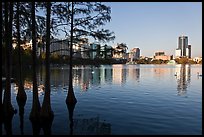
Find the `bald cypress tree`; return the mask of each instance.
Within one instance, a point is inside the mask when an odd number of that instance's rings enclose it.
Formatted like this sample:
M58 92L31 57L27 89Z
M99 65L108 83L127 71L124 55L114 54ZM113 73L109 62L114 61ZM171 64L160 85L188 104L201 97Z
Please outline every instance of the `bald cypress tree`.
M40 118L40 108L41 110L38 94L37 82L36 73L36 39L35 22L35 2L32 2L31 4L32 8L31 6L32 27L32 49L33 47L32 54L32 58L33 62L32 66L33 72L33 94L32 107L29 118L30 118L31 121L38 121Z
M13 2L6 2L4 3L5 5L5 32L8 32L4 35L6 50L6 86L4 94L3 103L3 111L4 125L6 132L7 135L12 135L12 122L13 116L15 112L15 111L12 105L11 100L11 61L12 43L12 30L13 12Z
M51 7L51 2L47 2L46 4L47 12L46 18L47 16L46 23L47 21L46 30L46 62L46 70L45 87L45 93L42 106L41 113L41 119L43 127L43 128L45 135L50 135L51 133L51 127L54 116L54 114L51 108L50 95L51 90L50 85L50 25Z

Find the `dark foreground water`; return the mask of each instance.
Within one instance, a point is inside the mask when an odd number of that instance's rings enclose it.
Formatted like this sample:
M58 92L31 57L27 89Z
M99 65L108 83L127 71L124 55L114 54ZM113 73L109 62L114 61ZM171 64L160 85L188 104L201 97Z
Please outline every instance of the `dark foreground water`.
M84 135L89 134L110 134L115 135L120 134L132 135L143 134L145 135L149 134L153 135L164 134L186 134L202 134L202 77L197 77L197 72L202 73L202 65L188 65L184 66L180 65L102 65L100 66L75 66L73 69L73 83L75 95L78 101L75 107L73 114L74 123L73 126L73 134L80 134ZM70 128L69 113L65 101L68 92L69 70L67 65L62 67L51 67L51 101L52 109L54 112L54 119L51 128L51 134L56 135L70 135ZM24 121L20 122L18 105L16 101L17 87L15 83L11 84L12 92L11 98L13 107L18 110L18 113L14 115L12 122L12 129L13 135L20 135L23 133L26 135L33 135L32 125L29 119L29 115L32 107L32 71L28 69L28 72L24 72L25 76L25 90L27 94L27 101L25 106ZM44 68L38 70L37 74L38 78L39 92L39 98L42 105L44 93L43 88L45 76L45 72ZM6 134L3 124L2 129L4 134ZM44 134L43 130L41 129L40 134ZM23 128L19 125L23 123ZM173 75L177 72L177 76Z

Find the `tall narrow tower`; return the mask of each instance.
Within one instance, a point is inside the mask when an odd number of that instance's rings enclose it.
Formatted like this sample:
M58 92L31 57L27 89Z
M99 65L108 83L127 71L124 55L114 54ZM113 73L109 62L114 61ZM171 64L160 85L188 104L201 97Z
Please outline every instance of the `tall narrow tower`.
M182 50L181 51L181 55L182 57L186 56L186 48L188 48L188 37L186 36L179 36L178 41L178 49Z

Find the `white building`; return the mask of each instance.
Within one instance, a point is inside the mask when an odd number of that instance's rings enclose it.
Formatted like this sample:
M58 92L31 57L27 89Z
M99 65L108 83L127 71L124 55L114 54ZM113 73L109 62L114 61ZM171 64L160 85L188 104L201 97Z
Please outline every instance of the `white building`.
M181 49L176 49L175 52L175 58L177 58L181 57Z

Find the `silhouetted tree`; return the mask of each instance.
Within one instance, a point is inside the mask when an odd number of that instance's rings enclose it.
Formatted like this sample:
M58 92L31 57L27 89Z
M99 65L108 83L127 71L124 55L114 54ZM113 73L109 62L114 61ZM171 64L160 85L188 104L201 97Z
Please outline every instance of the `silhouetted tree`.
M12 29L13 11L13 2L7 2L3 3L5 4L5 32L7 32L4 36L6 48L6 86L4 94L3 103L3 115L4 125L6 132L7 135L12 135L12 122L13 116L15 112L15 111L11 103L11 60L12 42Z
M2 111L3 113L2 104L2 98L3 88L3 84L0 92L0 135L2 135L2 120L3 116ZM3 53L3 41L4 40L0 39L1 43L1 49ZM3 11L2 8L3 8L2 5L2 1L0 4L0 9L2 14ZM3 28L1 24L1 37L3 33ZM1 14L1 19L3 22L3 15ZM3 63L3 60L2 61Z
M51 127L54 116L54 114L51 108L50 99L50 67L50 23L51 3L49 2L47 2L47 21L46 30L47 28L46 37L46 69L45 88L45 93L41 110L41 119L43 127L43 128L45 135L50 135L51 133Z
M70 63L69 78L69 83L68 94L66 100L67 105L70 105L68 104L72 105L77 103L77 101L74 94L73 87L72 72L72 64L73 66L72 62L73 54L73 48L72 50L73 44L73 25L74 13L73 11L74 7L74 3L72 2L71 17L71 36L70 51Z
M22 65L21 56L20 39L20 31L19 16L19 2L17 2L17 21L16 19L17 23L16 21L17 36L17 40L18 54L18 58L19 72L18 87L18 91L16 99L19 106L23 108L24 108L26 100L27 100L27 96L24 89L24 84L22 80Z
M36 75L36 40L35 23L35 2L32 2L31 12L32 16L32 48L33 48L32 52L32 56L33 64L32 63L33 71L33 98L32 107L29 118L30 118L31 121L38 121L40 117L40 104L38 96L37 82Z

